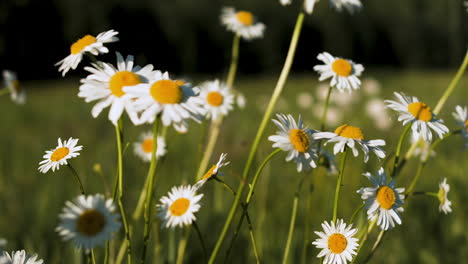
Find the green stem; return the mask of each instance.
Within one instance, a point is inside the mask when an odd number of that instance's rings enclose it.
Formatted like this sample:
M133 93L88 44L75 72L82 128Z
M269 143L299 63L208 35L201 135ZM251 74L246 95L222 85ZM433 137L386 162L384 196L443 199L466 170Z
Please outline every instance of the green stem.
M169 230L168 253L168 262L170 263L174 263L176 259L175 244L175 229L171 229Z
M364 262L364 263L368 263L371 259L376 251L378 247L381 243L383 240L383 238L386 233L386 231L385 230L381 230L378 236L376 241L373 246L370 252Z
M345 147L345 150L343 156L341 160L339 178L338 176L336 187L334 200L333 215L332 221L335 223L336 223L338 208L338 204L340 191L343 177L346 160L349 149L348 147Z
M226 83L228 88L233 89L233 85L237 69L239 54L239 48L240 38L239 34L235 34L234 39L233 37L232 50L230 67Z
M236 196L236 192L232 189L233 188L221 179L216 176L214 176L213 179L218 182L222 184L227 190L233 194L233 196Z
M248 174L256 153L257 149L266 127L271 117L275 105L278 100L283 89L292 65L304 18L304 13L300 12L297 19L286 60L274 91L271 98L268 106L253 143L244 169L241 182L238 188L236 196L230 210L227 218L213 250L208 263L213 264L225 239L230 226L234 218L237 208L238 208Z
M302 248L301 259L301 264L305 264L308 258L308 254L309 248L311 244L310 237L310 224L311 220L310 220L312 212L311 211L312 200L313 196L312 194L314 189L313 179L314 177L313 173L310 178L310 183L309 188L307 194L306 208L305 221L304 220L305 226L303 244ZM314 170L314 172L318 172L318 170Z
M91 256L91 258L92 264L96 264L95 254L93 249L92 249L90 254Z
M115 127L118 157L118 204L124 228L126 244L127 244L127 263L130 264L132 263L131 248L131 241L129 228L126 215L125 209L123 203L123 198L124 194L123 189L123 164L122 133L123 127L122 122L120 118Z
M245 214L246 215L246 219L248 224L250 237L251 241L254 251L255 259L256 257L256 262L257 264L261 263L261 261L256 244L256 240L254 234L253 226L249 215L247 210Z
M72 173L75 177L79 185L80 190L82 195L85 195L85 193L83 185L78 174L71 164L72 163L68 163L67 166L71 171Z
M211 125L210 125L208 142L205 149L196 177L197 181L201 179L206 171L217 141L220 131L221 126L223 119L222 115L219 118L211 122Z
M332 86L330 86L328 90L324 106L324 108L321 121L321 131L324 131L325 129L325 127L327 115L329 103L330 98L332 90Z
M430 153L434 150L436 146L442 142L445 139L453 135L457 134L461 132L461 130L455 130L457 131L450 132L446 134L443 138L439 138L432 144L424 157L418 167L417 172L406 192L406 194L412 193L412 192L416 185L419 179L422 174L422 172L426 165L427 161L430 157Z
M195 220L193 223L193 226L195 229L201 244L204 256L204 259L206 263L207 257L207 252L204 240L201 232Z
M186 230L185 235L184 233L179 243L177 253L177 257L176 264L183 264L187 243L190 236L191 230L191 226L189 226Z
M357 215L362 209L362 207L363 209L365 205L363 202L353 213L350 219L349 224L352 224L354 220Z
M152 207L151 205L154 186L155 175L157 164L158 159L156 158L157 142L158 133L159 117L157 117L153 125L153 147L152 151L151 162L147 177L151 180L149 180L146 198L144 218L145 221L143 239L143 249L141 258L140 263L145 263L147 250L150 236L151 211Z
M397 174L399 164L399 160L402 147L404 140L407 134L411 128L412 123L406 125L399 139L396 151L393 168L392 171L392 178L396 176Z
M292 243L292 239L295 227L295 223L297 215L297 211L300 193L300 190L302 186L302 184L305 178L305 175L301 180L296 191L293 202L292 213L290 222L288 235L287 240L285 247L282 263L284 264L288 263L288 259L291 245Z
M278 148L268 155L258 168L255 174L248 194L245 202L244 203L244 212L241 216L233 236L231 239L226 255L226 261L229 256L234 243L239 233L244 220L245 214L248 214L248 207L250 203L253 196L256 185L259 177L263 169L272 158L282 150Z
M376 217L376 219L372 221L367 229L367 230L364 235L364 237L360 242L359 240L359 245L355 255L351 263L352 264L355 262L358 256L361 249L364 245L367 240L368 236L374 227L376 223L377 219ZM360 237L359 239L361 239Z
M454 89L457 85L466 69L468 65L468 49L466 53L465 52L465 57L460 67L455 76L450 83L448 87L441 98L439 100L435 108L434 109L434 114L439 114L441 110L448 98L452 93Z

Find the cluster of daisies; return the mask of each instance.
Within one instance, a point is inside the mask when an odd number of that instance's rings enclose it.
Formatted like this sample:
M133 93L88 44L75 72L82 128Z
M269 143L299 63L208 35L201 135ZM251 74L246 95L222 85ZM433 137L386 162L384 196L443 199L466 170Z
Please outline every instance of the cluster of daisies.
M332 132L324 132L311 129L305 126L301 117L296 121L292 115L277 114L273 122L279 130L267 139L273 142L272 146L287 152L286 161L291 161L295 163L298 172L307 171L318 166L324 160L326 164L334 163L334 156L349 149L356 158L359 154L359 150L363 151L365 164L369 159L369 153L373 153L380 159L386 158L386 154L383 149L386 141L379 139L367 141L362 130L358 127L347 124L340 125ZM366 208L369 221L374 221L383 230L388 230L403 223L401 214L404 210L403 205L406 197L405 188L396 188L395 179L388 179L384 169L380 168L375 176L368 172L363 174L371 183L372 187L363 187L356 191L361 197ZM429 106L415 97L410 97L402 93L395 93L397 101L385 100L386 107L399 113L398 119L413 132L411 137L421 139L429 146L434 139L434 134L442 139L449 131L442 120L438 118ZM346 263L352 260L358 246L358 239L353 237L358 232L342 220L322 223L323 232L315 232L320 237L312 243L321 250L317 257L324 258L324 263ZM359 78L364 69L362 65L354 63L350 60L333 56L325 51L316 57L325 64L313 67L320 74L319 81L330 79L330 89L336 88L340 93L349 93L360 88L361 84ZM465 141L465 147L468 141L468 112L466 107L457 106L453 115L457 123L461 127L460 131ZM439 185L439 193L433 193L440 201L439 211L446 214L451 212L451 203L446 196L450 188L445 179ZM333 155L320 146L323 142L325 146L329 143L334 143ZM326 158L320 160L320 156Z

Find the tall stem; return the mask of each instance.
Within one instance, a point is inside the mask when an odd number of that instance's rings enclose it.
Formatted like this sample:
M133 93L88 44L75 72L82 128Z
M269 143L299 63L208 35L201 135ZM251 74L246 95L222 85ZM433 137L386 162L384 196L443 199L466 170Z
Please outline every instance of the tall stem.
M80 190L82 195L85 195L85 193L83 185L78 174L71 164L72 163L68 163L67 166L71 171L72 173L75 177L79 185Z
M330 98L332 90L332 86L329 86L329 87L326 98L324 106L324 108L321 121L321 131L324 131L325 129L325 127L327 115L329 103Z
M271 98L268 106L253 143L244 169L241 182L236 193L237 193L227 218L220 235L213 250L208 263L213 264L224 241L230 226L234 218L235 214L240 202L247 177L261 139L265 130L266 126L272 115L273 109L276 104L283 89L291 68L299 38L304 18L304 14L302 11L298 16L285 63L277 84Z
M399 160L402 147L402 145L407 134L411 128L412 123L408 123L410 124L407 124L402 133L399 139L396 151L393 168L392 171L392 178L396 176L399 166Z
M205 243L201 232L196 222L194 220L193 225L193 226L195 229L201 244L204 256L204 259L206 262L207 258L207 253Z
M124 194L123 187L123 154L122 143L123 141L122 136L123 124L122 119L119 119L115 127L117 147L118 157L118 204L124 228L126 244L127 244L127 263L130 264L132 263L131 248L131 241L129 228L126 215L125 209L123 205L123 198Z
M151 206L154 183L156 172L157 160L156 156L157 146L158 128L159 122L159 117L157 117L153 125L153 147L152 151L151 162L147 177L150 179L148 185L146 198L144 219L145 221L144 231L143 238L143 249L141 258L140 263L145 263L146 258L146 254L148 246L150 235L151 212L152 206Z
M308 256L308 251L310 244L311 246L310 239L310 220L312 212L311 211L312 200L313 196L314 184L313 180L314 178L314 173L312 173L310 179L310 183L307 194L306 208L305 217L305 222L304 220L305 226L303 244L302 248L301 257L301 264L305 264L307 260ZM318 173L318 170L314 170L314 172ZM318 176L317 174L316 177Z
M233 85L237 69L239 54L239 50L240 38L239 34L235 34L234 39L233 37L232 50L230 67L228 75L226 82L228 88L233 89Z
M345 150L341 160L339 176L337 180L337 181L334 200L333 217L332 219L334 223L336 223L338 207L339 196L342 182L346 160L349 149L348 147L345 147Z

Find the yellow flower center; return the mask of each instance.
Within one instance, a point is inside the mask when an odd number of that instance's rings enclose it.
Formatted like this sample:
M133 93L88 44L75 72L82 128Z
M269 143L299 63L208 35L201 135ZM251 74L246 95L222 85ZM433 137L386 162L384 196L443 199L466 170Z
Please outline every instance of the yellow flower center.
M352 67L351 65L347 60L343 59L336 59L332 64L332 70L337 74L340 76L346 77L352 74Z
M395 203L396 199L395 193L390 187L386 186L381 186L377 191L377 200L380 205L380 207L388 210L392 208L392 207Z
M96 43L96 38L90 35L87 35L77 41L71 45L70 50L71 50L71 54L77 54L81 52L84 48L91 44Z
M146 139L142 142L141 146L144 152L147 153L152 153L153 147L153 139Z
M328 237L328 247L331 252L335 254L339 254L343 252L346 248L348 243L346 238L343 234L337 233L335 233Z
M152 85L150 89L150 93L154 100L162 104L176 104L181 102L183 98L183 92L179 85L175 82L171 80L159 80Z
M218 92L209 92L207 96L207 100L208 104L212 105L213 106L220 106L223 102L224 99L222 95Z
M17 80L13 80L12 83L13 87L16 92L20 92L21 91L21 87L19 81Z
M190 200L189 200L185 198L180 198L178 199L172 203L169 209L172 215L175 216L181 216L185 214L188 209L190 205Z
M438 198L440 202L442 205L446 203L445 202L446 193L444 188L440 188L438 194Z
M84 211L78 218L76 222L76 227L77 231L83 235L91 237L92 236L94 236L99 233L104 229L106 222L105 216L99 211L94 209L91 209Z
M345 124L335 129L334 133L336 134L343 137L354 139L364 140L364 135L361 129L357 127L346 125L348 124Z
M57 149L51 154L50 160L55 162L60 160L62 159L69 154L69 149L66 147L62 147Z
M304 153L309 149L310 143L308 136L303 130L299 129L291 129L289 133L289 137L290 141L296 150L302 153Z
M113 95L117 97L122 97L125 93L122 89L123 87L128 86L133 86L138 84L142 82L141 81L140 77L136 74L132 72L128 71L122 71L115 73L111 78L109 82L110 89Z
M241 11L237 12L236 16L239 22L246 26L252 26L254 22L254 18L252 13L245 11Z
M464 123L465 126L465 130L468 134L468 121L467 119Z
M415 102L408 105L408 111L416 118L422 121L427 122L428 122L432 120L432 113L431 108L424 103L420 102Z
M202 180L204 180L210 178L213 174L214 170L218 167L217 166L216 164L212 166L206 173L202 178Z

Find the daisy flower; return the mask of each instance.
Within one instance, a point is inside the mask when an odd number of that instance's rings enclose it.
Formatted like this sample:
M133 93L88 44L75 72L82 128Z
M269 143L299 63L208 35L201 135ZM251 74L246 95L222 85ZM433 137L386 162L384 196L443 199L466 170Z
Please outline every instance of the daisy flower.
M437 119L434 113L432 112L430 107L424 103L419 101L418 98L404 95L406 94L394 92L395 95L399 101L385 100L387 107L392 109L398 112L400 112L400 116L398 117L398 121L403 121L403 125L410 123L412 123L411 128L414 134L420 134L425 141L432 141L432 134L431 129L441 138L443 138L443 135L449 131L447 127L443 124L443 120Z
M17 251L12 251L11 255L6 252L3 253L3 256L0 256L0 264L40 264L44 263L42 259L37 259L37 254L32 256L26 253L25 250L21 250Z
M219 175L221 176L223 175L220 171L219 173L219 169L229 164L231 162L226 162L227 153L222 153L217 163L210 168L205 174L194 186L194 188L198 189L201 187L209 180L213 177L215 177Z
M150 162L151 160L152 153L153 149L153 134L150 130L140 135L140 141L134 143L134 153L144 161L146 162ZM157 138L157 144L156 157L158 158L163 157L166 153L167 152L164 137L158 135Z
M345 8L347 9L349 13L355 13L353 12L362 8L362 2L361 4L360 0L330 0L330 2L334 8L338 10L338 11L342 11L344 7Z
M68 201L60 217L60 223L56 230L63 238L65 240L72 240L78 248L88 251L99 245L102 245L111 238L112 234L120 229L120 224L118 220L119 216L114 213L115 207L111 199L105 199L104 195L99 194L85 196L84 194L79 196L72 202Z
M331 78L330 86L335 87L341 92L348 90L348 92L359 89L361 82L358 77L360 76L364 69L364 68L361 64L357 64L350 60L337 57L333 57L332 55L327 52L323 52L318 55L317 59L322 61L326 64L322 65L318 65L314 66L314 70L320 74L319 81L322 81Z
M199 202L203 196L203 194L196 194L197 188L189 185L187 186L173 187L167 196L162 197L160 200L160 204L157 205L157 210L158 208L160 218L164 221L163 225L167 228L172 228L177 226L181 227L189 225L196 220L194 213L198 212L200 208Z
M273 147L276 148L280 148L289 153L286 157L286 161L294 160L297 165L297 171L300 172L304 170L307 171L317 166L315 162L318 158L316 151L315 143L312 136L316 131L307 128L303 125L303 121L300 115L297 124L292 115L276 114L278 120L272 119L272 120L279 129L275 135L269 136L268 140L274 142Z
M356 192L360 194L365 203L365 207L367 210L368 218L373 220L378 216L377 223L381 228L383 230L387 230L394 227L397 224L401 225L402 222L399 213L404 211L402 206L405 198L404 194L405 188L395 188L395 182L393 178L390 183L387 184L387 177L383 168L380 168L375 179L369 172L362 174L371 181L373 187L361 188Z
M364 153L364 162L367 162L369 159L369 152L372 151L377 157L381 158L385 158L385 151L380 147L385 145L385 140L364 140L364 135L361 129L358 127L351 126L347 124L344 124L335 129L334 133L330 132L319 132L314 134L314 139L328 139L325 145L328 143L336 143L334 147L334 153L335 155L340 152L344 152L346 146L352 150L354 156L357 157L358 153L357 145L359 145Z
M312 14L315 3L319 1L320 0L305 0L304 3L304 9L308 14ZM292 0L280 0L280 2L283 6L291 4Z
M68 164L67 160L71 158L75 158L81 154L78 152L82 150L82 146L77 146L78 139L74 139L70 137L68 140L63 141L58 137L58 146L54 149L47 151L45 155L43 156L44 160L39 163L40 167L38 169L40 172L45 173L51 169L54 171L62 165Z
M468 148L468 109L466 106L462 108L461 106L456 106L456 112L452 113L452 114L456 121L458 125L462 127L462 128L461 132L463 137L465 140L465 148Z
M439 212L444 212L444 214L447 214L452 212L451 206L452 204L452 202L448 200L447 195L450 190L450 185L446 183L446 179L445 177L443 181L439 183L439 189L438 196L440 203L439 208Z
M163 73L159 71L155 71L150 78L150 82L126 87L123 90L134 100L134 104L138 111L142 111L140 118L140 123L153 123L158 115L161 115L161 119L164 126L173 125L178 132L186 132L188 124L187 119L194 119L197 123L201 121L206 112L203 107L204 101L198 97L199 89L183 82L178 80L171 80L167 72Z
M234 95L229 87L224 83L217 80L212 81L208 81L201 84L200 87L201 91L199 97L204 100L204 107L207 112L206 117L212 119L213 121L218 119L219 117L227 115L233 108L234 99Z
M116 125L125 109L134 125L139 123L137 112L134 107L133 103L122 89L124 87L128 87L147 82L153 76L153 65L148 65L142 68L138 66L134 66L134 58L130 55L124 60L121 54L117 52L117 68L108 63L99 62L91 67L84 67L90 74L85 79L81 79L80 91L77 96L85 99L85 102L90 102L98 100L98 102L92 109L92 115L95 119L101 113L103 109L110 106L108 117L111 122Z
M263 23L256 21L256 19L252 13L247 11L237 11L231 7L225 7L222 9L221 20L222 24L226 26L229 31L233 32L246 40L250 40L263 37L263 33L265 29L265 25Z
M323 232L314 232L320 237L311 243L321 250L317 257L320 258L324 257L323 264L345 264L349 261L352 261L353 255L357 255L356 250L359 246L358 239L354 237L357 233L357 229L353 229L353 224L347 226L341 218L335 224L332 220L329 224L326 220L322 224Z
M24 104L26 100L26 94L25 89L23 89L20 85L19 81L18 81L16 73L13 72L8 70L4 70L2 74L4 79L4 84L9 91L11 99L14 103L20 104Z
M70 54L62 60L55 64L55 66L59 66L59 72L62 72L62 77L71 69L75 69L81 61L84 54L89 53L96 56L100 54L108 53L110 51L102 44L107 43L115 42L119 40L116 36L119 32L112 30L108 30L110 31L103 32L99 34L95 37L91 35L87 35L73 43L70 48Z

